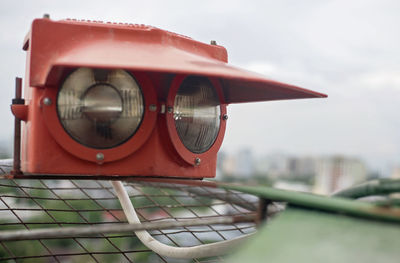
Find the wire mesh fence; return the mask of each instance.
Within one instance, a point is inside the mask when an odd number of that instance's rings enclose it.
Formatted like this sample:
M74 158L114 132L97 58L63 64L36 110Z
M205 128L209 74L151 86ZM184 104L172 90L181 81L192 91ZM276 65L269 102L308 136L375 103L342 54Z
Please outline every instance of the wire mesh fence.
M74 226L106 226L122 224L127 222L117 197L109 181L97 180L89 180L1 179L0 184L0 231L47 228L56 229ZM192 185L150 181L129 181L124 184L142 222L186 221L195 219L220 218L226 216L239 216L247 215L254 216L257 208L258 198L242 193L209 187L200 183ZM0 241L0 262L222 262L222 257L207 258L207 255L200 259L187 260L168 258L156 254L146 248L132 231L122 233L102 233L93 235L70 237L51 237L34 240ZM191 246L226 240L255 231L255 225L253 221L239 223L176 227L149 231L158 241L178 247Z

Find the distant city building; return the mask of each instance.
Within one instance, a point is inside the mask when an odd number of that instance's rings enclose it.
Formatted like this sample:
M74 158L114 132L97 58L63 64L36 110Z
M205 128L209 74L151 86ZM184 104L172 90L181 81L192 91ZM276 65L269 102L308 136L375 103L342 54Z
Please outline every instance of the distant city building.
M400 179L400 166L397 166L393 169L391 177L394 179Z
M288 158L286 155L282 154L269 154L257 160L255 166L255 170L256 174L261 175L268 176L268 177L273 179L278 178L283 176L284 177L288 176L290 171L289 170Z
M316 172L316 162L315 158L311 157L288 157L287 155L279 154L270 154L258 160L255 167L256 173L259 175L265 175L272 179L285 178L293 178L308 177L313 178Z
M336 156L334 157L329 157L320 159L317 164L316 174L315 179L314 192L321 194L329 194L338 190L346 188L366 180L367 176L367 170L365 164L359 160L354 158L348 158L340 156Z
M237 176L240 176L248 178L254 175L254 164L252 152L250 149L242 149L238 152L236 160L236 170L234 174Z
M242 149L236 154L232 155L222 152L218 154L217 165L217 169L225 176L232 176L244 178L248 178L254 175L255 170L254 169L254 163L252 151L249 149Z
M220 151L219 153L218 151L217 158L217 169L222 169L222 165L224 161L227 157L228 156L224 151Z
M364 163L360 159L341 156L317 157L303 156L297 157L289 156L282 154L270 154L254 160L251 150L247 149L242 149L237 154L231 155L224 153L219 154L218 159L218 165L219 174L226 176L232 176L245 179L257 175L258 178L264 176L274 182L274 185L280 188L305 191L312 191L319 194L329 194L340 189L346 188L366 180L368 172ZM393 172L393 177L400 178L400 167Z
M315 175L316 171L316 162L315 158L307 157L302 157L298 158L290 158L288 161L290 175L293 177L304 177L309 176L307 177L312 177Z
M217 166L221 171L224 176L233 176L235 175L236 167L236 161L235 156L226 154L225 155L221 157L218 159L220 163Z

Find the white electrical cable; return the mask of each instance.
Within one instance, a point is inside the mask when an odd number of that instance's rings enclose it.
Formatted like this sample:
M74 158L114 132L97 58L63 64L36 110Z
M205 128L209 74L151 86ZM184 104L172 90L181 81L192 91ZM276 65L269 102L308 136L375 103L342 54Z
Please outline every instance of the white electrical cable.
M155 239L145 230L135 231L136 235L143 244L154 252L160 255L173 258L196 258L216 256L225 254L247 239L252 234L247 234L230 240L215 242L215 243L199 245L191 247L175 247L164 244ZM120 201L121 205L129 223L141 223L131 202L126 190L121 181L111 181L112 184Z

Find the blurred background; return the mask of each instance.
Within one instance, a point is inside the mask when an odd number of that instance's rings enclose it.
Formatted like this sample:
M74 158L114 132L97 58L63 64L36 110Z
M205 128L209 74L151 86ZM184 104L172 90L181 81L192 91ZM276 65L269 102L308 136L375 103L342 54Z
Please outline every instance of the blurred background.
M14 80L16 76L24 76L26 54L22 49L22 43L33 19L42 17L47 12L53 20L68 18L146 24L189 36L197 40L208 43L212 40L227 48L230 64L261 73L272 79L328 94L328 98L230 105L228 109L229 117L226 135L219 157L218 180L242 180L260 182L279 187L326 194L369 178L384 177L400 177L400 121L397 110L400 100L400 37L398 33L400 2L385 0L341 1L337 0L305 1L286 0L278 1L117 1L79 1L73 0L65 1L43 0L36 1L6 0L0 2L0 58L0 124L0 158L11 157L12 145L13 119L9 109L14 90Z

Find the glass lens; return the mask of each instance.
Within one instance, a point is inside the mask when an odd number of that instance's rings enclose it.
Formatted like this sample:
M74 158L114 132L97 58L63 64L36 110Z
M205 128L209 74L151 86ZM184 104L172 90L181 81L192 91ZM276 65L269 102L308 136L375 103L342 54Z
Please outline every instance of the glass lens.
M208 150L214 143L219 132L220 120L220 102L215 90L211 83L207 78L201 77L188 77L183 82L178 90L174 103L174 119L177 132L182 142L188 150L194 153L202 153Z
M79 68L69 75L62 85L59 91L57 101L57 109L60 120L64 128L73 139L89 147L100 149L111 148L119 145L129 139L137 130L142 120L144 111L144 104L141 91L136 81L130 74L123 70L110 70L83 68Z

